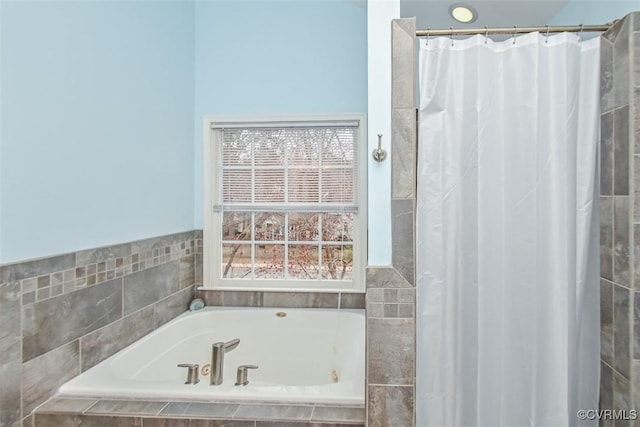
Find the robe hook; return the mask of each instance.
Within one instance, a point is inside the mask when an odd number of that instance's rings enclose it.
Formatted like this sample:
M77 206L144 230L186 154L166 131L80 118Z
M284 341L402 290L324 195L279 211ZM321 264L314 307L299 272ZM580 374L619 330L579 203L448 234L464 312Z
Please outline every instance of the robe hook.
M384 161L387 155L387 154L386 150L382 149L382 134L378 134L378 145L377 149L374 149L372 153L373 159L378 162L380 162Z

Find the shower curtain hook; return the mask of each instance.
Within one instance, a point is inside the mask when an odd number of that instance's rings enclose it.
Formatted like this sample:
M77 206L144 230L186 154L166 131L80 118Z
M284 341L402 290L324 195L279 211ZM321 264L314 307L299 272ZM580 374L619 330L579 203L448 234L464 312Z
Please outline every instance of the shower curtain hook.
M428 46L430 34L430 29L428 26L426 34L426 40L425 45L427 45Z
M584 25L582 24L580 24L580 30L578 36L578 41L581 42L581 39L583 31Z
M546 26L546 35L545 44L548 44L549 32L549 26L548 24L544 26Z
M513 45L517 44L516 43L517 26L518 25L514 25L513 40Z
M485 39L484 43L487 44L489 29L488 31L488 26L484 26L485 30Z
M453 33L453 29L454 28L450 27L450 33L451 45L453 48L454 44Z

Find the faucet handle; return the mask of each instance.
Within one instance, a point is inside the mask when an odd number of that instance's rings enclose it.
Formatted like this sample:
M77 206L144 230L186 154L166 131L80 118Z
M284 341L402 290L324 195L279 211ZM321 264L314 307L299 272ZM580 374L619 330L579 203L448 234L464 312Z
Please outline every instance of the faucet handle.
M187 375L187 379L184 384L195 384L199 383L199 377L198 373L199 369L199 365L197 364L179 364L176 366L181 367L186 367L188 370Z
M248 369L258 369L258 365L240 365L237 369L237 374L235 386L241 386L239 385L245 386L249 383L248 378Z

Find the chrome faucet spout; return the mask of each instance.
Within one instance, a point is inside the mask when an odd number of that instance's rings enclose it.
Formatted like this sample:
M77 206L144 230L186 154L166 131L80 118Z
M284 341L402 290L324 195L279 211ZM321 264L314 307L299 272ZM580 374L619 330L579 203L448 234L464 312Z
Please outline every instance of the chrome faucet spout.
M217 342L212 345L211 367L210 380L210 385L218 385L222 384L223 380L224 354L234 349L239 345L240 341L239 339L234 339L227 342Z

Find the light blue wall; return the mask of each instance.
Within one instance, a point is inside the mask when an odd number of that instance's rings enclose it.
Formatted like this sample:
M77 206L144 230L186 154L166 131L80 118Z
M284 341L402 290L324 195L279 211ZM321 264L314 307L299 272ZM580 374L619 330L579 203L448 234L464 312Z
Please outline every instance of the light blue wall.
M604 24L623 17L627 14L634 11L640 11L640 0L629 1L609 0L569 0L565 6L556 14L549 24L552 25L575 25L579 24L590 25Z
M344 113L367 112L367 14L365 2L354 0L331 0L249 1L227 0L196 3L195 150L196 161L194 171L195 193L195 226L201 229L203 214L202 129L204 115L239 116Z
M1 93L0 102L0 262L10 262L186 230L193 228L193 152L194 6L193 2L76 1L64 2L2 1L1 27L2 52L0 76Z

